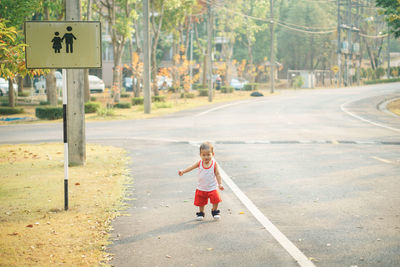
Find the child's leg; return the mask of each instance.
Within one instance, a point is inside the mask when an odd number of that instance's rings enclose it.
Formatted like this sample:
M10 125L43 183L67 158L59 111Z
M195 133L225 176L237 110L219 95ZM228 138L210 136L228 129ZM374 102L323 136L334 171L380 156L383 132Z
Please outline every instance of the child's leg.
M199 206L199 212L203 212L204 213L205 206Z
M215 203L217 204L213 204L213 206L212 210L214 211L218 209L218 204L220 203ZM203 208L204 208L204 207L203 206Z

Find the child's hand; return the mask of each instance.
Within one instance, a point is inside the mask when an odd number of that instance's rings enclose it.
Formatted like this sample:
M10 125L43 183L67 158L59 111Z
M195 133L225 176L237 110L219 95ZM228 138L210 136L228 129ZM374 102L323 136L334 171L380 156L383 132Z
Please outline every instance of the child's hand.
M219 188L222 192L224 190L224 186L221 184L220 183Z
M182 176L184 174L183 171L179 170L178 172L179 176Z

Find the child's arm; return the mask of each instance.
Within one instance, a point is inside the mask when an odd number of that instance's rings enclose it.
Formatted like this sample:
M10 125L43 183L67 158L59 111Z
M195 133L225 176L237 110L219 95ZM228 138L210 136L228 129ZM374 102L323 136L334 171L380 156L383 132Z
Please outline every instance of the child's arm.
M221 176L219 172L219 169L217 163L215 163L215 173L218 184L220 190L224 190L224 186L222 184L222 180Z
M192 171L194 169L199 167L199 162L196 162L193 166L186 168L188 169L183 170L179 170L178 172L179 176L181 176L185 173Z

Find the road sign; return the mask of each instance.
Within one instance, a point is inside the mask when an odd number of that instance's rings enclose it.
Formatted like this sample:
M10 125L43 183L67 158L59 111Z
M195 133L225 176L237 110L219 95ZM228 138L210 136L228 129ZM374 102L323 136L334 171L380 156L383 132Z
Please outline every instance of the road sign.
M339 67L336 65L332 67L331 70L336 73L339 71Z
M26 50L26 68L33 68L102 68L101 40L101 26L100 22L94 21L89 22L65 21L60 22L38 21L25 21L25 41L27 45Z

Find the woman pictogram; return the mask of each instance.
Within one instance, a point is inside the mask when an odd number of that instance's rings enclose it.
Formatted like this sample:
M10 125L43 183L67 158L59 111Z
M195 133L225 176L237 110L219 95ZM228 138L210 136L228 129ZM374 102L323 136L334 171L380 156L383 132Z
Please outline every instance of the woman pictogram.
M53 44L52 48L54 49L55 53L60 53L60 49L62 48L62 40L59 36L59 32L55 32L55 36L52 40Z

